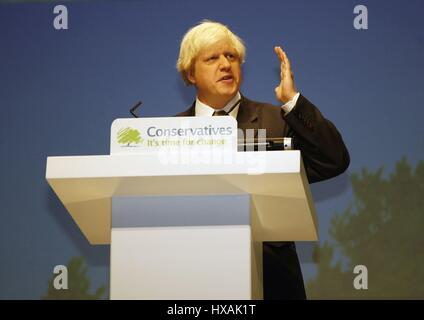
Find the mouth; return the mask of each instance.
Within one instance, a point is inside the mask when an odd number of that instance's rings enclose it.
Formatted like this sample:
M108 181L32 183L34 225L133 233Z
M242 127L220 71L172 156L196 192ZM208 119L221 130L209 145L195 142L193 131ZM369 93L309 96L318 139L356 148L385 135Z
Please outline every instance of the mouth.
M232 75L226 75L222 77L217 81L220 82L229 83L233 82L234 78Z

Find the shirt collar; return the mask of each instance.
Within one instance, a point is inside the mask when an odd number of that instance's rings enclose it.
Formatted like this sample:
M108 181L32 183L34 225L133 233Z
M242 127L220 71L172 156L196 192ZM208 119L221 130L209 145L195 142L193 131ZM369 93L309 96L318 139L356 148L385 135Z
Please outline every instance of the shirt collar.
M239 100L241 99L241 95L239 91L223 108L219 109L215 109L205 104L198 99L198 97L196 98L195 107L195 116L212 116L214 112L214 111L221 110L228 112L233 105ZM235 107L234 107L230 114L232 117L236 118L239 110L240 103Z

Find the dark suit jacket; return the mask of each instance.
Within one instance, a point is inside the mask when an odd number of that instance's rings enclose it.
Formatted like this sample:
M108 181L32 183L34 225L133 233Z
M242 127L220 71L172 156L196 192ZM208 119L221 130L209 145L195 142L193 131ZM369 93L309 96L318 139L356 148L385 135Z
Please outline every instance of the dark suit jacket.
M257 129L266 129L267 138L293 137L294 147L300 150L309 182L311 183L331 178L340 174L346 170L350 161L349 154L340 134L336 128L329 120L325 119L318 109L301 94L295 106L286 116L280 106L252 101L243 96L240 105L237 117L238 127L244 131L248 129L254 129L257 133ZM301 270L297 256L294 243L290 241L284 242L264 242L263 261L264 299L306 299L306 297ZM195 116L195 103L188 109L177 116Z
M250 129L254 129L257 136L257 129L266 129L266 137L271 138L292 137L293 139L295 148L301 151L303 161L309 182L311 183L324 180L339 175L347 169L350 161L349 154L340 134L336 128L329 120L325 119L318 109L302 95L300 95L295 107L286 116L280 107L269 104L252 101L243 96L242 97L237 117L238 127L243 130ZM176 116L195 116L195 103L189 109Z

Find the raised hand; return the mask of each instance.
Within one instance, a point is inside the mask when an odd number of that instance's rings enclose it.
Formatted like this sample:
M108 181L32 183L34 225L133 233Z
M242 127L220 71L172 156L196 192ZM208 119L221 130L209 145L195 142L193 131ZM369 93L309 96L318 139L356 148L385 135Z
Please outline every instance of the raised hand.
M275 89L276 98L281 102L285 103L291 100L297 93L297 91L295 87L293 73L291 69L290 62L282 48L278 46L274 48L275 51L280 61L280 79L281 77L280 83Z

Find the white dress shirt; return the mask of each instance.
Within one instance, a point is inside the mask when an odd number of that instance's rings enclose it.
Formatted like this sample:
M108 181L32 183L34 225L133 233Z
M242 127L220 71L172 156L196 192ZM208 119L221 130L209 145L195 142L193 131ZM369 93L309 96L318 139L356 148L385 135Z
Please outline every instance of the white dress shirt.
M214 112L219 110L223 110L227 112L237 101L241 99L241 95L238 91L234 98L229 101L223 108L219 109L215 109L207 105L199 100L197 96L195 106L195 116L212 116ZM287 114L294 108L301 93L297 93L293 98L282 106L283 111ZM240 103L230 112L230 116L237 118L238 111L240 106Z

